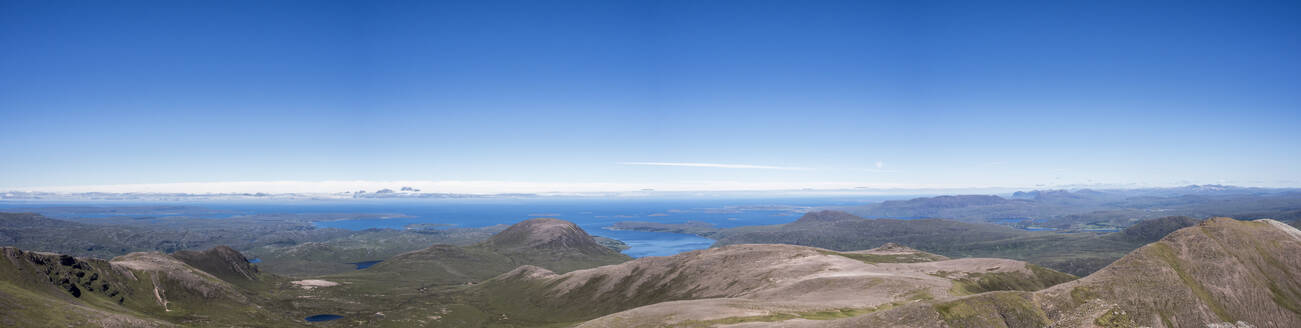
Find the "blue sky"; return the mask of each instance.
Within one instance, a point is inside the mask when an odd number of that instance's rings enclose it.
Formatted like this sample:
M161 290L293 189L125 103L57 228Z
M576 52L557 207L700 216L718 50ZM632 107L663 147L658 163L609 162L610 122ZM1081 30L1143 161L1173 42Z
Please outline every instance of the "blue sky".
M1095 184L1153 186L1216 182L1252 186L1301 186L1301 38L1301 7L1295 2L1161 2L697 1L341 2L319 1L2 1L0 13L0 189L30 190L177 183L201 193L227 182L410 181L458 193L455 181L477 185L469 191L512 191L646 188L669 189L728 189L997 186L1026 187Z

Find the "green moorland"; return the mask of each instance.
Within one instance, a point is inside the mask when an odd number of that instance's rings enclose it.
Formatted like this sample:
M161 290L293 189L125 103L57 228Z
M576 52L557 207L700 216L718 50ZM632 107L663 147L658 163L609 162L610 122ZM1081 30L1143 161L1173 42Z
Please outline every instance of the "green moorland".
M1041 232L1027 231L992 224L963 222L943 219L864 219L844 212L832 211L809 212L795 222L779 225L741 227L721 229L694 223L677 227L670 224L656 224L648 227L636 222L622 222L616 226L622 229L643 231L647 230L689 233L716 239L716 246L736 244L773 243L809 246L844 251L868 249L887 243L897 243L925 251L954 258L972 257L1017 259L1080 276L1094 272L1142 245L1158 240L1169 232L1194 224L1196 220L1183 217L1168 217L1142 221L1122 231L1110 234Z
M599 258L599 254L618 254L565 221L529 220L470 247L443 245L395 256L384 263L421 267L396 274L383 266L341 274L291 279L264 272L234 249L224 247L172 253L132 253L109 261L4 248L0 271L0 325L29 327L103 326L108 327L191 326L293 327L298 326L449 327L567 327L610 314L674 300L696 299L709 282L747 285L760 290L773 287L757 278L781 270L801 270L783 262L838 264L824 257L846 258L867 267L895 272L907 266L938 268L926 278L952 282L952 288L932 293L914 284L892 301L869 307L842 307L814 310L772 310L768 314L681 321L668 326L702 327L726 324L782 324L796 320L851 326L877 325L904 320L967 327L1028 327L1093 325L1123 328L1150 321L1200 323L1230 321L1301 323L1301 313L1294 309L1301 300L1300 259L1289 255L1301 250L1301 231L1282 229L1277 222L1250 222L1216 219L1179 230L1124 257L1117 264L1083 278L1028 264L1026 272L985 270L945 272L945 257L891 245L867 251L843 252L778 245L740 245L627 262L626 258L580 264L572 256ZM523 266L510 272L460 281L439 275L471 272L473 264L444 260L453 256L501 259L544 267ZM343 315L343 320L309 324L301 318L325 313ZM611 263L623 263L592 270L572 270ZM868 275L865 280L876 286L882 277Z

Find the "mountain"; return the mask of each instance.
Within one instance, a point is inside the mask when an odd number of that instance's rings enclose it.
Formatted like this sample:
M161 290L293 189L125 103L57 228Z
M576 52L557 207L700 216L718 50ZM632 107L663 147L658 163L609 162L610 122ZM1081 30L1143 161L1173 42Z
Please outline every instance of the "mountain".
M1301 327L1301 255L1301 231L1274 220L1240 221L1227 218L1214 218L1175 232L1156 242L1143 247L1085 279L1040 293L1045 309L1050 305L1054 310L1045 312L1050 320L1059 321L1081 318L1121 325L1164 327L1202 327L1209 324L1240 323L1261 327ZM1108 310L1119 310L1125 314L1106 315Z
M937 217L954 218L965 217L952 214L957 210L971 212L973 208L978 208L995 213L1005 212L1024 211L1034 207L1036 203L1029 201L1018 199L1009 200L995 195L948 195L933 197L886 201L857 208L851 210L856 214L871 217L933 218ZM1000 217L995 214L987 214L991 217ZM1020 217L1014 215L1002 217Z
M630 258L600 244L582 229L572 222L549 218L537 218L520 222L493 236L478 246L512 258L517 262L542 266L552 270L565 272L581 268L592 267L587 263L600 262L608 262L615 263L625 261Z
M963 222L943 219L864 219L847 213L835 211L808 212L797 221L782 225L739 227L719 230L709 235L717 241L716 245L775 243L811 246L843 251L864 249L892 241L926 251L952 257L984 257L1017 259L1077 275L1086 275L1110 263L1143 244L1114 238L1106 238L1090 233L1067 234L1047 232L1032 232L992 224Z
M1018 191L1006 198L993 195L959 195L917 198L908 200L895 200L840 209L853 214L870 218L945 218L968 222L993 222L1055 228L1061 231L1082 231L1119 230L1143 220L1169 216L1207 217L1268 218L1289 221L1296 219L1301 211L1301 191L1294 189L1271 189L1210 185L1195 185L1173 188L1125 189L1095 190L1091 189Z
M533 265L559 272L565 272L628 261L630 257L599 243L582 229L571 222L548 218L536 218L520 222L478 244L468 246L434 245L425 249L399 254L367 269L342 275L351 278L369 279L382 277L386 280L425 284L452 284L478 282L512 270L522 265Z
M252 264L243 254L227 246L218 246L204 251L177 251L170 256L194 268L212 275L224 281L243 286L262 281L262 275L257 267Z
M816 211L806 213L790 224L795 226L820 224L827 223L835 223L839 222L861 220L862 218L848 213L837 211Z
M108 261L49 253L25 251L10 247L0 248L5 260L0 261L0 310L0 325L30 327L63 326L147 327L170 326L174 323L183 323L188 326L284 326L293 322L289 318L258 305L266 302L261 290L254 290L232 282L271 281L276 279L262 276L239 255L228 248L171 256L154 252L131 253ZM191 265L187 261L214 269L215 275Z
M1092 275L1035 292L1009 291L983 293L948 301L917 303L846 319L819 321L784 321L771 325L786 327L851 327L874 326L954 327L1301 327L1301 255L1301 231L1274 220L1242 221L1217 217L1177 231L1156 242L1142 247Z
M523 327L546 326L612 327L769 327L1301 327L1301 230L1274 220L1241 221L1214 217L1177 230L1082 278L1018 260L991 258L956 258L889 242L867 250L847 251L783 244L732 244L665 257L646 257L628 261L569 222L549 219L523 221L480 243L469 246L439 245L397 256L369 269L296 281L265 273L231 247L172 253L136 252L109 261L0 247L0 326L35 327L93 326L98 327L236 326L275 327L308 325L302 318L316 314L340 314L347 319L318 324L334 326ZM832 212L817 212L792 224L793 229L848 228L867 220ZM1188 222L1178 217L1156 220L1131 234L1113 233L1108 239L1147 238ZM908 239L910 230L895 227L892 220L867 224Z
M203 215L215 211L200 208L149 206L145 207L82 207L37 209L63 215L75 215L105 213L122 213L141 216L120 216L56 219L33 213L0 213L0 245L79 256L109 259L133 252L152 251L171 253L183 250L201 250L219 246L227 247L261 260L260 269L276 274L298 276L340 273L354 271L356 262L379 261L398 254L421 249L433 244L469 245L481 242L508 227L504 225L468 228L410 229L370 229L355 231L333 228L318 228L312 222L351 218L384 217L373 214L266 214L230 217L218 219L166 215Z
M1103 269L1081 279L1018 261L999 259L951 259L894 244L854 253L791 245L731 245L665 257L643 258L621 264L559 274L527 265L468 289L479 311L510 314L509 318L489 320L480 324L534 326L591 318L578 327L708 327L712 326L779 327L1288 327L1301 326L1301 256L1301 231L1274 220L1242 221L1218 217L1179 230L1134 251Z
M510 320L499 323L526 326L536 326L587 318L596 318L580 326L611 327L707 326L719 323L756 322L807 317L849 317L918 302L953 298L971 293L992 290L1034 290L1071 280L1076 277L1017 261L1000 259L952 259L893 244L874 249L854 252L839 252L818 248L788 245L733 245L690 252L668 257L647 257L620 264L558 274L539 267L525 266L473 287L477 309L490 313L510 313Z

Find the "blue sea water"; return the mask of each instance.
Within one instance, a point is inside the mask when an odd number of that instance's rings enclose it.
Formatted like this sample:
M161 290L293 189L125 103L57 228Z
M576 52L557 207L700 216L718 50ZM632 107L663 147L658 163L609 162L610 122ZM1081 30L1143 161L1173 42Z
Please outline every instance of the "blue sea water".
M315 222L320 227L360 230L374 228L402 229L413 224L441 224L447 227L480 227L501 224L512 224L529 218L548 217L562 219L576 223L590 234L621 240L631 247L623 252L632 257L672 255L687 251L708 248L715 241L688 234L610 230L606 228L619 221L645 221L669 223L682 223L690 221L702 221L721 227L791 223L811 207L862 205L861 200L799 198L801 199L710 199L706 200L686 199L645 200L603 199L491 199L447 200L379 200L274 204L225 204L209 207L258 213L378 213L399 214L403 217L373 218Z
M545 217L558 218L576 223L590 234L621 240L631 247L623 252L633 257L674 255L681 252L708 248L714 240L686 234L610 230L606 228L619 221L646 221L667 223L706 222L722 228L755 225L783 224L796 220L806 211L817 208L861 205L873 201L908 198L904 196L849 197L803 198L682 199L566 198L531 198L363 200L227 201L145 203L98 202L94 203L58 203L57 206L126 206L177 205L194 206L231 213L224 216L215 216L207 212L203 217L218 219L235 215L287 213L311 214L316 213L391 214L393 217L355 219L314 222L318 227L357 230L376 228L403 229L412 224L437 224L446 227L479 227L514 223L530 218ZM57 205L23 202L0 202L0 208L34 208Z

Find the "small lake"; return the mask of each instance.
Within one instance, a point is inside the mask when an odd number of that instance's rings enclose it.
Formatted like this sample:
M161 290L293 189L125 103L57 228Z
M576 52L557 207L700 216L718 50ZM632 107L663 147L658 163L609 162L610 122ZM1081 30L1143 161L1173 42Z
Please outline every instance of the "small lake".
M366 261L362 262L348 263L355 265L357 270L365 269L370 267L383 261L379 260L375 260L377 261Z
M311 316L305 318L306 321L311 322L319 322L335 320L344 318L343 316L334 314L319 314Z

